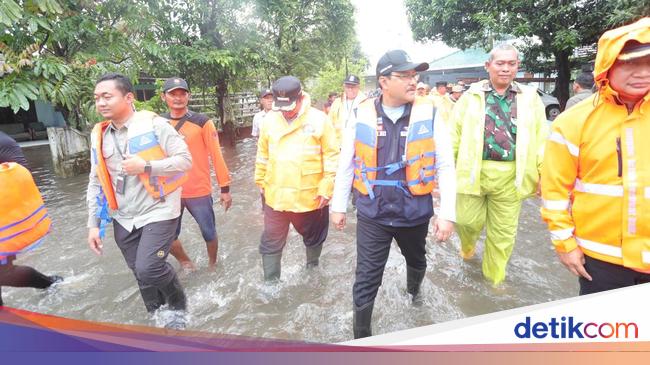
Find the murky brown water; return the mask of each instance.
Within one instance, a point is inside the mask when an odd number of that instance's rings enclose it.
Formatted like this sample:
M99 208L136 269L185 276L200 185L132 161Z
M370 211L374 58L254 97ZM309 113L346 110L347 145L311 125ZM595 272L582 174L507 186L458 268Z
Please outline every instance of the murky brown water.
M198 261L199 271L179 274L188 295L190 316L189 329L218 333L327 342L337 342L351 339L352 302L351 295L355 264L355 218L349 213L347 228L341 232L332 229L324 247L320 268L309 272L304 270L304 247L299 236L292 229L283 258L282 284L263 285L261 263L257 249L263 223L258 191L253 182L253 175L256 145L251 138L238 143L236 151L224 151L233 176L233 207L225 215L219 205L215 206L220 244L218 270L208 273L204 243L195 222L186 213L181 237L190 256ZM427 249L428 267L423 289L426 304L421 308L412 308L405 287L405 263L394 244L375 306L373 333L379 334L574 296L577 292L577 281L559 263L551 246L548 234L539 216L538 200L526 201L521 215L519 235L504 288L497 292L482 279L480 259L483 250L480 245L475 259L465 262L458 256L459 244L456 236L448 243L439 244L429 243ZM2 288L5 304L12 307L77 319L155 326L159 320L146 314L134 279L112 238L111 229L104 245L104 256L98 258L87 248L85 227L87 218L85 202L86 176L62 179L53 175L48 145L25 150L53 221L53 230L45 244L34 252L21 256L16 262L34 266L45 273L56 273L66 277L63 283L49 290Z

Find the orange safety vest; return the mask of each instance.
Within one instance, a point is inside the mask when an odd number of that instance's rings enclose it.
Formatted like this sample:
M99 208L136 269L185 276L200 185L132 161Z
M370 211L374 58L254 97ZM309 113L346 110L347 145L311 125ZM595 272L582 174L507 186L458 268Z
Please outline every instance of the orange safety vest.
M153 128L153 119L158 115L147 111L140 111L135 113L128 131L128 147L129 153L138 155L146 161L151 161L163 159L167 157L158 140ZM95 165L103 196L99 200L105 200L111 210L117 210L118 206L111 180L102 152L102 145L104 132L111 122L105 121L95 125L91 134L92 142L92 163ZM152 197L163 200L165 196L182 186L189 179L184 172L170 177L153 176L143 173L138 175L145 188Z
M373 186L393 186L413 195L423 195L430 194L436 186L435 177L435 142L433 138L434 114L435 109L432 102L425 98L416 98L412 106L407 133L407 141L402 161L397 162L381 167L377 167L377 140L378 130L377 126L378 118L375 107L375 99L368 99L358 106L357 116L355 146L355 166L353 187L362 194L367 195L374 199ZM388 176L402 168L405 168L406 181L392 180L376 180L377 171L385 169Z
M0 212L0 264L5 264L8 256L12 256L32 249L38 246L49 231L51 226L51 220L47 213L43 200L35 183L29 171L20 164L12 162L0 163Z

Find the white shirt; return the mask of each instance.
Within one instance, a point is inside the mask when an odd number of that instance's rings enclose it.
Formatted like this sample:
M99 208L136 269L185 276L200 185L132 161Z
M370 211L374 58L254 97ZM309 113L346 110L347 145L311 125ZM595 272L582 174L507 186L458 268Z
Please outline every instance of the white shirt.
M268 112L263 110L255 114L253 120L252 127L251 136L256 137L258 137L263 123L264 118Z
M438 217L452 222L456 222L456 176L450 134L439 111L437 111L434 122L434 138L436 145L436 172L438 180L438 186L440 193L440 209ZM354 146L356 117L351 119L351 127L345 129L342 139L342 148L340 154L333 195L330 204L330 210L334 212L345 213L347 208L349 196L354 176L354 160L355 150ZM403 106L396 108L384 108L384 112L392 119L397 114L395 121L403 114Z

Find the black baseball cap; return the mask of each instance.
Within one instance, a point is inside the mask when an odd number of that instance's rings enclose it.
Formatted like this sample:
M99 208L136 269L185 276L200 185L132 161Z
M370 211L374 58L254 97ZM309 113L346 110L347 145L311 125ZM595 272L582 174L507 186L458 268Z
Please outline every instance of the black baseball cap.
M399 72L403 71L414 70L419 72L427 70L429 68L429 64L425 62L423 63L413 63L406 52L402 50L393 50L384 54L379 60L376 67L376 76L386 76L393 72Z
M359 85L360 83L360 78L355 75L349 75L344 79L343 83L345 84L354 85Z
M296 102L301 95L301 84L299 79L293 76L284 76L275 81L272 86L272 91L274 100L273 103L273 110L290 111L296 108Z
M616 59L623 61L644 57L650 55L650 43L641 43L632 39L631 41L626 42L624 46Z
M260 93L259 98L263 98L268 95L272 95L273 94L272 90L268 88L263 88Z
M173 77L168 79L167 79L163 85L163 92L166 93L174 90L179 88L188 91L186 92L191 92L187 83L184 79L177 77Z

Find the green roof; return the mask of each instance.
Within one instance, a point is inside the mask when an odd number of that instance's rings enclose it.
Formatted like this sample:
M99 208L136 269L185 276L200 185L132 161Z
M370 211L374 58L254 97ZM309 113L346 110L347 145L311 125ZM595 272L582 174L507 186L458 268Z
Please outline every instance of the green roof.
M464 50L459 50L429 63L429 70L473 67L483 65L487 60L489 56L487 52L481 48L472 48Z

